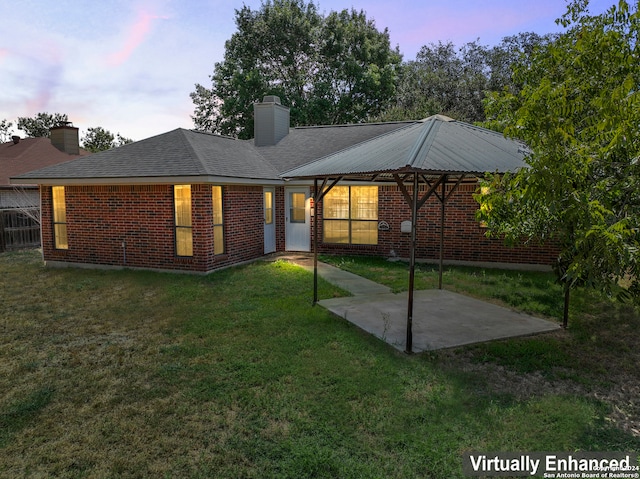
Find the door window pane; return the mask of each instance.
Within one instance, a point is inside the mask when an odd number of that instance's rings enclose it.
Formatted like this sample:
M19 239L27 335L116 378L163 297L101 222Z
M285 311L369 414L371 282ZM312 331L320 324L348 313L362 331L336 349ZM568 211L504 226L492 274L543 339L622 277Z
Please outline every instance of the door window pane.
M273 224L273 191L264 191L264 214L265 224Z
M306 219L306 210L305 206L306 198L306 193L291 192L290 195L290 223L305 223Z

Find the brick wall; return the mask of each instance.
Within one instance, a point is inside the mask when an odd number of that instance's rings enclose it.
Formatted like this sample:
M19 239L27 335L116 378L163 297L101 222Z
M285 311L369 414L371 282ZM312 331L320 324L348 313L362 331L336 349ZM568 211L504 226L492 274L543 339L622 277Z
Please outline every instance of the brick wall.
M194 184L192 190L193 257L177 257L175 250L173 185L66 186L65 190L69 250L55 250L53 239L51 187L41 187L42 201L42 231L44 259L50 261L204 272L261 257L264 251L263 190L261 186L223 186L223 207L225 226L226 253L214 256L211 185ZM477 184L461 184L447 202L446 212L444 256L446 260L540 264L551 264L557 253L552 246L506 247L500 239L489 239L474 217L478 206L472 196ZM336 245L322 243L322 221L319 222L319 251L334 254L358 254L409 257L410 234L400 232L400 223L411 218L410 208L396 186L381 186L379 190L379 220L389 223L390 231L379 231L378 245ZM417 259L435 259L439 257L440 202L432 196L419 211ZM277 187L275 191L276 249L281 252L285 250L284 187ZM318 217L322 217L322 204L318 208Z
M193 257L178 257L175 252L174 203L172 185L121 185L115 186L66 186L65 193L69 247L66 251L54 249L53 237L51 187L42 187L42 224L44 257L46 261L52 261L205 272L221 267L256 258L263 255L262 187L223 186L223 205L225 224L226 254L217 256L213 254L213 235L211 185L192 185Z
M557 256L557 251L554 245L538 245L507 247L501 239L490 239L485 236L486 231L474 217L478 206L472 195L476 192L477 182L461 183L446 202L445 217L444 259L456 261L520 263L550 265ZM410 245L410 233L400 233L402 221L411 220L411 210L399 189L395 185L379 187L379 204L378 219L389 224L389 231L378 231L378 245L350 245L322 244L322 222L319 222L319 251L331 254L358 254L409 257ZM441 203L433 194L418 212L416 258L435 260L439 258L440 238L440 219ZM426 186L420 186L420 198L426 192ZM450 192L452 185L447 185L446 193ZM321 204L318 209L321 216Z

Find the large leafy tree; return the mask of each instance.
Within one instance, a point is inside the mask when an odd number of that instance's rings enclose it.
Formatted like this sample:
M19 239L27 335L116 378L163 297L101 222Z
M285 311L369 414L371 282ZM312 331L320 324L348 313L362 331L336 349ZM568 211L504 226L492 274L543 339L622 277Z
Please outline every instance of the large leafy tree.
M481 204L480 215L488 224L493 234L505 235L507 239L534 238L552 239L559 247L556 270L565 288L565 326L567 321L570 289L578 285L592 286L614 295L637 298L640 276L639 261L640 189L640 57L638 4L632 7L624 0L601 15L593 16L588 14L588 0L579 0L572 3L560 21L568 29L554 41L533 51L531 58L516 68L515 78L524 87L517 93L506 91L488 101L488 113L491 119L506 125L506 135L524 140L531 149L528 168L504 177L492 176L488 179L489 193L477 196Z
M49 137L49 132L50 128L57 126L62 123L68 122L68 118L67 114L63 114L57 113L51 114L44 112L36 114L34 117L19 117L17 123L17 127L25 132L28 137Z
M101 127L88 128L87 133L82 138L82 144L83 148L94 153L97 152L106 150L124 145L132 142L133 140L124 137L118 133L115 135L108 130Z
M511 66L526 59L536 46L549 42L554 37L550 35L541 36L534 33L522 33L517 35L503 38L500 44L490 48L482 45L477 41L469 42L458 49L452 42L424 45L416 55L416 59L403 64L394 104L380 116L380 120L397 120L423 118L437 113L441 113L463 121L472 122L481 122L485 120L483 101L489 92L498 92L506 89L515 94L523 87L515 83L512 74Z
M191 97L195 105L193 120L197 129L246 138L253 136L253 104L268 94L278 95L284 104L290 107L292 125L329 124L366 121L383 110L394 95L397 73L401 60L399 52L390 47L388 31L377 31L373 21L368 20L364 12L350 11L332 12L326 17L320 14L316 5L302 0L266 0L258 11L246 6L236 12L237 32L226 42L224 60L215 64L210 88L197 84Z

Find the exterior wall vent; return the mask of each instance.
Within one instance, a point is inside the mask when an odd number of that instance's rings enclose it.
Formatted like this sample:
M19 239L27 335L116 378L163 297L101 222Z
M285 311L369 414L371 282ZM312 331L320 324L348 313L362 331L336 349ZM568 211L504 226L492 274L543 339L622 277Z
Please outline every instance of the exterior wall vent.
M288 107L282 106L279 97L272 95L268 95L263 98L263 102L254 103L254 142L255 146L271 146L275 145L283 138L288 135L290 122L290 111Z

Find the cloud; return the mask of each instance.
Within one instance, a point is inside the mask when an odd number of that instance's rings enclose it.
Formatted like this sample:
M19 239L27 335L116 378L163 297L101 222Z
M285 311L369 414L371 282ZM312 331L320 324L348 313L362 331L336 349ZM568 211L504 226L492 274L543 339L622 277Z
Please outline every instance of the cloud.
M158 19L166 19L169 17L154 15L146 11L140 11L135 21L129 29L123 47L118 51L108 56L107 63L111 66L118 66L126 62L136 49L144 42L150 31L152 26L152 21Z

